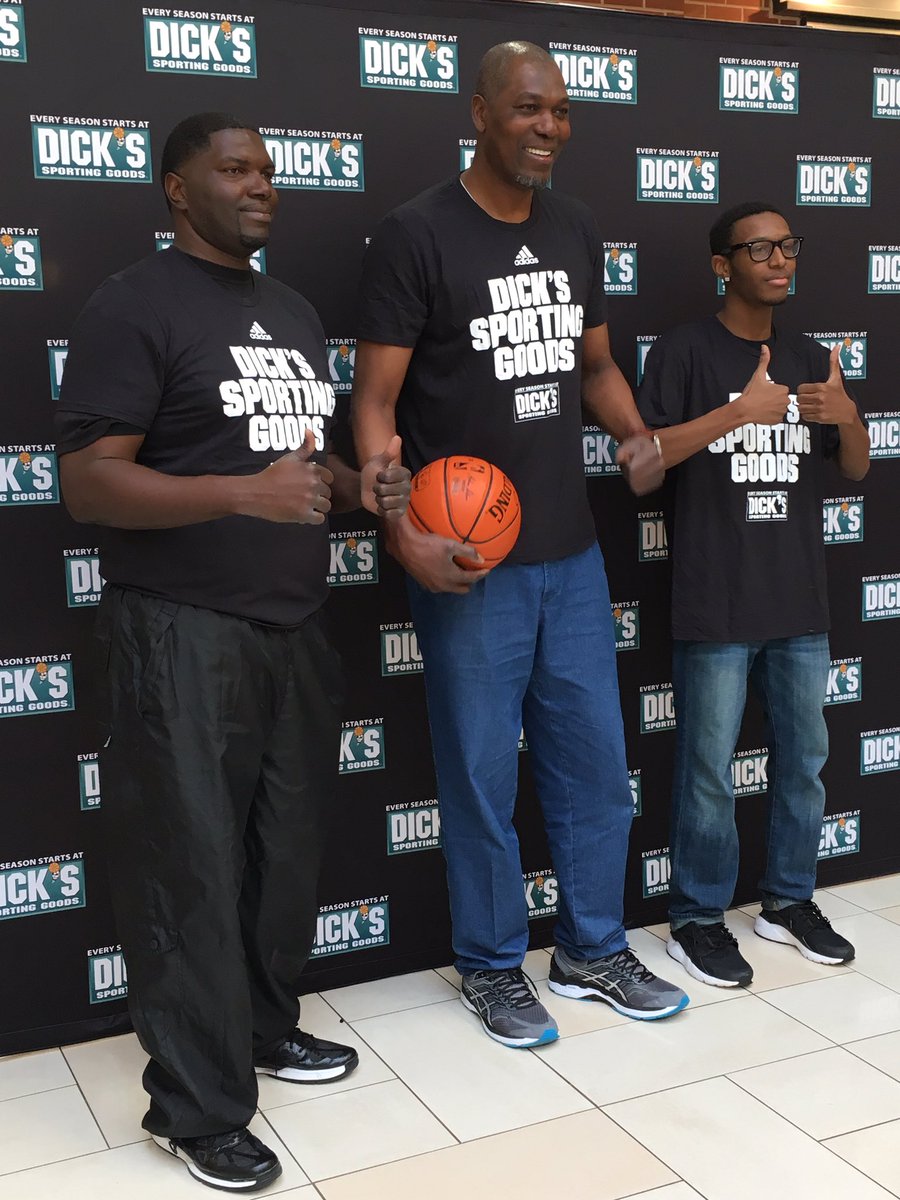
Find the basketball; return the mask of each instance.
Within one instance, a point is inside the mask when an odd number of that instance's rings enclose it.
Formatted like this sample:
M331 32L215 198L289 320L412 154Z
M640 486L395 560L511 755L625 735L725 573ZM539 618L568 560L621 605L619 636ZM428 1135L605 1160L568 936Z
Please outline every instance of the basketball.
M480 566L465 558L457 557L453 561L467 570L490 569L503 560L513 548L521 528L521 508L516 490L504 473L483 459L461 455L439 459L423 467L412 480L408 514L413 525L422 532L433 533L474 546L485 562Z

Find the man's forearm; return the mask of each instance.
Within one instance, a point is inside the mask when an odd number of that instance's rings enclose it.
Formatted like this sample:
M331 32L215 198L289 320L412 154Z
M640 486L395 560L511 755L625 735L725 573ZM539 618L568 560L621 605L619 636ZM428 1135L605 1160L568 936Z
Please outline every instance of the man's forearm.
M844 476L855 481L861 480L868 473L870 442L868 432L858 414L850 424L839 426L840 443L837 458L838 467Z
M327 456L327 466L332 471L334 478L331 485L332 501L332 511L339 513L354 511L362 506L360 487L360 473L348 465L338 455L331 453Z
M582 380L582 403L585 411L595 422L621 442L630 436L646 432L646 427L637 410L630 387L615 362L611 358L606 364L600 365L585 373Z

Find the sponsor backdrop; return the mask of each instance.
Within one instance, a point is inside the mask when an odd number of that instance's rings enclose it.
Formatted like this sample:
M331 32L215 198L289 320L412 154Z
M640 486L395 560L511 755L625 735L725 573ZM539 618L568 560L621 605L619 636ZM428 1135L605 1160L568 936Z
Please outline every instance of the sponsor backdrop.
M190 111L229 108L260 127L276 167L283 202L273 240L253 264L307 293L323 316L334 390L345 404L354 370L355 292L366 239L389 208L469 163L473 149L468 98L479 56L496 41L519 35L545 45L556 56L573 98L573 138L552 182L593 207L606 237L612 347L628 378L637 383L649 344L668 325L709 312L718 304L705 241L716 208L760 195L783 207L806 242L795 291L779 320L841 350L842 365L870 418L874 463L864 486L830 477L823 505L834 622L827 701L832 743L820 879L832 883L899 869L896 803L900 764L900 562L895 519L900 416L896 395L896 330L900 307L900 226L897 215L900 60L892 40L761 26L713 25L512 4L396 0L385 7L244 0L225 11L142 6L135 0L78 0L66 5L0 0L0 72L6 156L0 195L0 279L5 375L0 423L0 536L5 562L0 610L0 757L4 810L0 863L0 950L7 982L0 996L0 1052L26 1049L125 1029L127 978L108 901L107 873L132 870L127 853L106 861L97 816L103 804L91 645L92 614L102 587L92 529L71 523L60 501L52 419L73 319L104 276L167 245L172 235L158 185L158 158L168 129ZM349 679L349 698L335 755L338 835L321 880L317 940L307 978L311 990L446 962L451 955L440 829L418 650L399 573L365 514L333 521L330 602ZM584 471L608 565L635 815L625 908L630 925L663 920L668 882L667 809L675 726L667 616L667 550L659 498L632 499L614 465L615 443L600 428L584 428ZM744 861L737 900L752 901L763 855L768 751L761 711L751 705L733 764ZM524 893L536 946L551 939L558 887L538 819L527 748L522 742L519 808ZM775 461L760 483L779 478Z

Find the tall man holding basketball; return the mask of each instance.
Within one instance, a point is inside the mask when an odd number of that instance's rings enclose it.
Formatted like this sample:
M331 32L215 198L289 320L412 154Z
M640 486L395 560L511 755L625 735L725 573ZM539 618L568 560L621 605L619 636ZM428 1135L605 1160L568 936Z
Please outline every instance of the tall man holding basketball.
M524 41L493 46L481 63L472 109L478 145L471 168L393 211L376 231L364 264L353 407L358 454L366 459L400 428L412 470L446 455L475 455L505 471L521 496L522 532L510 557L493 571L461 569L452 559L462 553L479 563L475 550L398 521L387 533L389 549L408 571L411 610L424 662L461 997L495 1040L519 1048L553 1041L559 1030L520 969L529 939L519 848L512 821L516 792L518 734L524 724L561 897L549 987L564 996L605 1001L625 1015L645 1019L668 1016L688 1004L684 992L647 972L628 948L622 923L622 893L632 806L627 775L608 590L585 490L581 439L582 407L621 442L620 461L634 491L648 491L662 480L658 454L637 413L630 390L610 355L603 288L603 246L588 208L546 188L555 161L569 137L568 101L561 73L545 50ZM529 401L536 388L544 398L537 416Z

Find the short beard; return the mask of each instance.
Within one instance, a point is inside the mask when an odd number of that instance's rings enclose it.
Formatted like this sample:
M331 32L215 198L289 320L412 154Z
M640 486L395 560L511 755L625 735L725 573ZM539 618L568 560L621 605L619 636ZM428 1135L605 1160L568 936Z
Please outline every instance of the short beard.
M261 238L240 234L239 239L241 246L253 252L257 251L267 245L268 237Z
M513 180L517 185L534 190L540 190L548 187L550 183L549 177L535 177L524 175L516 175Z

